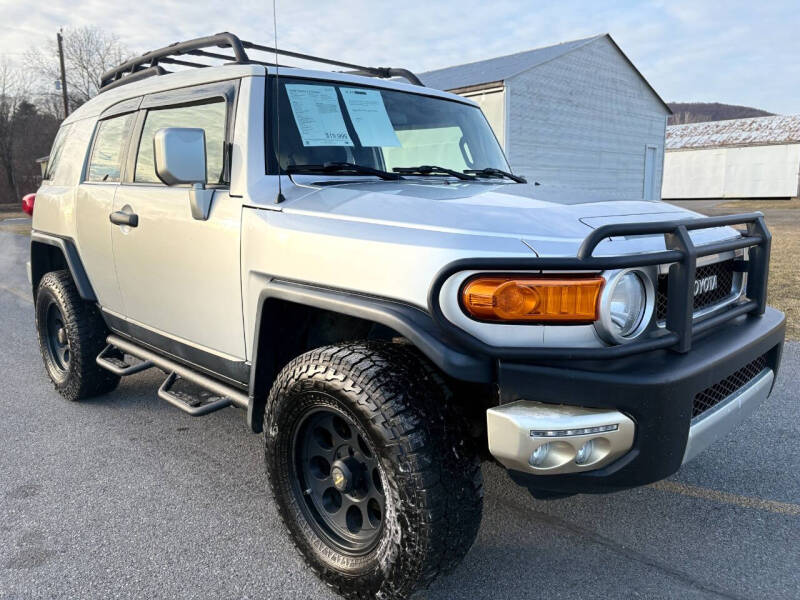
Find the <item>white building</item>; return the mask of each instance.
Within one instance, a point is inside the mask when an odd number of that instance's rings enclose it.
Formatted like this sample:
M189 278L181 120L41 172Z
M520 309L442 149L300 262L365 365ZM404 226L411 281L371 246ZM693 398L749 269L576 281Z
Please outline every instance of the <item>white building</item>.
M419 74L427 86L454 92L472 99L480 104L505 150L514 171L540 183L543 197L548 194L604 199L658 199L661 188L666 120L671 111L609 35L605 34L557 45Z
M671 126L667 128L664 184L662 194L665 199L768 198L790 198L800 196L800 115L751 118Z

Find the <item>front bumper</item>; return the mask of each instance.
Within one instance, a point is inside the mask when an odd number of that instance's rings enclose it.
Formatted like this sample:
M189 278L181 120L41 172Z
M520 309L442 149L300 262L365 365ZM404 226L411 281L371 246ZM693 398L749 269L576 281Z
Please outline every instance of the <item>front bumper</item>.
M665 478L749 415L768 394L778 369L785 332L785 316L780 312L768 307L763 315L739 317L714 330L712 335L696 336L691 352L683 354L661 350L613 360L558 362L533 365L500 360L498 364L498 380L502 404L524 400L552 404L616 410L630 417L637 424L633 447L623 456L600 469L570 474L534 474L520 470L509 470L510 475L517 483L533 489L559 493L604 493L639 486ZM766 360L764 372L700 417L692 418L695 395L717 384L761 356Z
M716 441L730 432L755 412L762 402L769 396L774 383L775 373L771 368L765 368L757 377L750 381L713 408L700 416L692 419L683 458L683 463L690 461Z

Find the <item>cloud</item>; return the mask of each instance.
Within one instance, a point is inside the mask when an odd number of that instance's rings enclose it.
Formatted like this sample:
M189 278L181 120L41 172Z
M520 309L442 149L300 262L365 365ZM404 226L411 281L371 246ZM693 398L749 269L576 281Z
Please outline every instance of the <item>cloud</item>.
M491 2L468 0L387 2L374 0L320 0L304 2L277 0L279 40L281 47L363 64L403 66L419 71L491 57L608 31L664 98L677 101L716 101L751 105L780 113L800 113L798 86L800 63L794 55L798 21L796 0L715 3L692 0L615 1L603 3L566 0L556 3L501 0ZM226 30L269 45L273 42L272 6L264 0L234 3L217 0L194 2L135 1L136 10L129 10L131 3L114 0L85 0L79 3L56 0L36 5L15 0L0 0L3 23L0 52L15 61L28 46L49 44L59 26L95 25L113 30L133 51L141 52L179 40Z

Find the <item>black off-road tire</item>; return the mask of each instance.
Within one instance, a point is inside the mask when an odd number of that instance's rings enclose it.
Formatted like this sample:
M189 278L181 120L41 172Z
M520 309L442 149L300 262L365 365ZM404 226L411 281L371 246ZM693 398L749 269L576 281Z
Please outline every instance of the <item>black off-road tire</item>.
M40 348L46 370L56 389L65 399L75 401L107 393L116 388L120 378L97 365L95 359L105 346L108 332L96 306L83 300L80 296L69 272L63 270L46 273L42 278L37 289L35 305L35 317ZM53 310L57 312L67 351L66 361L53 348L50 336L53 332L49 331L48 320L52 321Z
M293 360L280 373L271 390L264 417L265 454L268 479L281 516L293 540L312 570L337 593L349 599L405 599L429 585L440 574L453 570L471 548L479 528L483 502L483 489L478 450L469 438L442 376L410 345L375 342L356 342L316 349ZM310 500L296 489L297 460L296 443L298 428L311 412L329 409L350 417L356 429L376 452L381 472L381 493L385 502L384 518L374 547L358 552L347 552L326 540L309 518Z

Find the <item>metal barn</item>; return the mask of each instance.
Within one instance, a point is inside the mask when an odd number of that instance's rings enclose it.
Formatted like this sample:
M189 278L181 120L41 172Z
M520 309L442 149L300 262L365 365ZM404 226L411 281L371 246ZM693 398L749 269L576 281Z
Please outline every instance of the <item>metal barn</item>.
M751 118L671 126L667 128L663 197L668 199L765 198L790 198L800 196L800 115Z
M541 184L542 196L561 196L587 199L659 199L661 187L666 119L671 112L669 108L607 33L588 38L463 65L423 73L419 76L426 85L469 97L480 104L505 151L514 170Z

